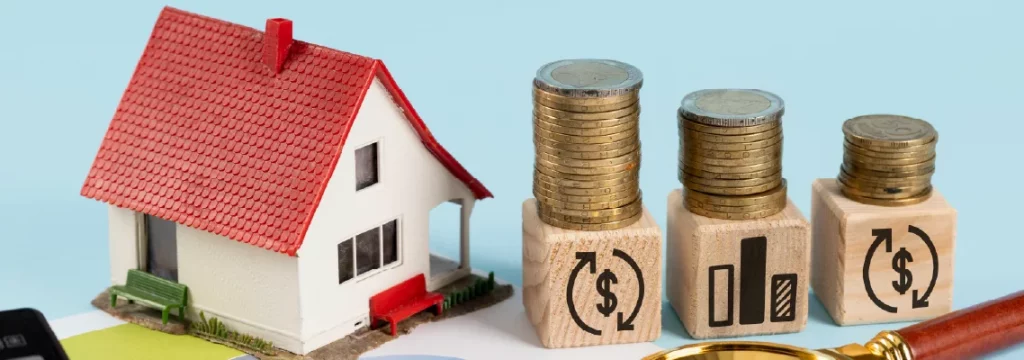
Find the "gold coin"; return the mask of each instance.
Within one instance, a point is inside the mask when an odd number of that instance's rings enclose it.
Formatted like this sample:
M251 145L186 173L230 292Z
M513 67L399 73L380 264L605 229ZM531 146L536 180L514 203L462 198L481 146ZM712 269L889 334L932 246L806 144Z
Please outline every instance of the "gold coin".
M905 192L906 190L911 188L920 190L930 185L931 183L930 179L909 181L891 182L878 182L850 176L844 173L840 173L836 178L844 182L855 188L867 190L874 189L883 189L881 191L892 193L899 192Z
M549 205L538 202L538 210L547 213L555 213L563 215L584 218L596 218L627 215L625 217L635 215L636 211L642 210L642 200L637 198L628 204L616 208L593 210L579 210L567 209Z
M614 193L598 195L571 195L563 194L553 191L535 186L533 190L534 195L539 196L543 196L547 198L563 202L574 203L602 203L629 198L635 197L638 192L637 188L628 189Z
M701 124L686 118L679 114L677 114L677 118L681 126L687 129L698 131L704 133L722 135L741 135L758 133L770 130L781 125L781 120L752 126L738 127L726 127Z
M737 166L716 166L685 161L680 166L689 167L698 170L706 172L724 174L740 174L753 173L758 171L774 169L781 167L781 157L765 162L751 165Z
M852 177L842 172L836 177L839 181L847 186L866 192L876 192L880 194L917 193L923 190L931 185L930 178L923 181L916 181L894 182L888 183L874 182L858 178Z
M546 98L540 97L534 97L534 103L561 110L576 112L604 112L623 109L635 106L637 102L635 99L616 103L601 104L595 105L583 105L562 103L556 102Z
M638 190L639 186L638 182L630 182L616 185L597 188L575 188L559 186L552 183L547 182L542 179L535 178L533 184L535 188L540 188L558 194L577 196L595 196L619 193L625 191L634 191Z
M638 126L638 122L629 122L612 126L597 128L581 128L565 127L556 125L538 117L534 117L534 126L553 132L561 134L577 136L586 136L584 137L610 135L620 133L629 130L634 129Z
M548 183L536 178L533 183L534 188L539 188L552 193L561 195L580 196L597 196L613 194L629 191L636 192L639 188L639 184L635 182L600 188L578 188L560 187L556 185Z
M787 187L786 181L784 178L781 185L767 192L751 195L735 196L707 194L684 188L684 196L688 199L693 199L699 202L703 203L726 206L749 206L761 204L777 202L781 198L786 199Z
M858 162L875 165L904 166L922 163L935 159L935 155L934 153L928 156L915 158L890 159L869 157L850 152L844 153L844 157L856 160Z
M768 183L758 185L743 187L717 187L700 184L685 180L683 182L684 187L696 191L708 194L721 195L749 195L761 193L772 190L780 185L782 180L780 177L779 179Z
M541 94L536 91L534 93L534 103L544 104L546 106L572 111L583 111L583 113L594 113L594 111L603 111L628 107L636 104L639 100L638 96L634 95L607 97L582 97L578 98L556 97Z
M701 149L694 147L683 146L682 151L684 153L689 153L706 158L727 159L742 159L773 154L781 154L783 147L781 142L776 143L759 149L749 150L721 151Z
M766 184L781 179L781 172L780 172L764 177L745 179L710 179L683 173L681 173L680 181L684 181L684 180L703 185L717 187L745 187Z
M535 149L537 152L541 152L562 158L578 159L583 160L589 160L604 159L622 156L630 153L639 151L640 145L638 141L634 146L630 146L617 149L604 151L582 152L569 151L551 147L538 143L535 144Z
M536 133L533 139L535 144L540 144L557 149L575 152L594 152L618 150L624 148L630 147L630 148L638 146L639 142L639 138L635 136L634 137L608 143L590 144L579 144L562 142L537 136Z
M907 171L878 171L861 168L855 164L845 163L841 166L847 173L859 177L878 179L901 178L915 177L925 175L932 175L935 171L935 167L933 166L917 170Z
M782 135L780 134L775 137L746 143L718 143L698 141L685 141L686 137L681 138L682 145L687 148L692 147L698 149L721 151L731 151L754 150L771 146L782 141Z
M784 112L784 102L777 95L764 91L752 89L706 89L690 93L685 96L678 111L685 117L699 123L710 125L734 127L754 126L770 122L776 122L780 120Z
M624 220L636 216L639 211L632 213L617 215L591 218L589 217L579 217L561 214L553 212L548 212L544 210L539 210L539 214L542 218L549 219L555 219L563 223L582 224L602 224Z
M878 178L866 177L861 174L854 175L849 173L841 166L840 171L838 176L852 185L860 185L860 187L880 187L878 188L915 186L930 183L933 174L929 173L924 175L896 178Z
M535 171L542 173L548 176L567 180L588 181L600 181L615 180L634 176L638 176L638 167L629 171L617 172L600 175L583 175L563 173L544 164L539 161L535 161ZM543 162L548 164L551 162Z
M853 144L848 141L844 141L844 151L861 156L882 159L894 159L917 158L925 158L936 155L934 146L928 146L918 151L894 152L884 152L867 149Z
M856 162L870 165L887 166L898 167L911 166L924 163L931 162L933 163L936 158L934 153L925 157L909 158L895 159L877 158L864 156L856 153L848 152L844 152L844 160L849 159Z
M777 168L772 168L746 173L740 173L734 174L710 172L693 168L685 165L681 165L679 172L692 175L708 179L719 179L724 180L762 178L777 173L781 171L781 167Z
M879 199L902 199L912 197L931 187L930 183L929 185L909 187L874 188L870 189L866 189L849 186L846 188L848 192L857 196L868 197Z
M776 127L763 132L740 135L722 135L698 132L684 128L679 130L680 135L688 141L723 143L746 143L768 139L776 137L782 133L782 127Z
M888 188L860 188L837 178L841 186L845 187L848 193L853 194L857 196L868 197L879 199L901 199L911 197L931 187L931 185L927 184L923 186Z
M545 64L538 70L533 81L534 86L545 91L558 94L563 96L580 97L616 96L623 94L638 92L643 82L643 76L639 69L631 65L613 60L593 59L564 59Z
M633 161L625 163L606 166L578 167L565 166L539 157L535 159L536 165L546 167L562 174L577 175L605 175L633 170L639 167L639 157L637 156Z
M558 118L543 114L535 111L534 114L535 119L540 119L552 124L564 127L572 128L585 129L603 128L630 123L637 123L639 118L639 114L635 113L622 117L597 120L578 120Z
M631 99L635 101L638 99L639 93L635 91L613 95L593 96L585 94L581 96L561 94L534 87L533 90L533 95L537 97L543 97L552 101L564 103L585 105L602 104L621 102L627 101Z
M625 164L638 161L641 155L640 150L636 150L623 155L611 158L599 159L576 159L560 157L539 151L535 153L536 157L561 166L576 168L601 168ZM585 173L575 172L575 173L585 175Z
M687 205L689 206L716 212L735 213L755 212L757 211L784 208L786 204L785 198L780 198L780 201L746 206L725 206L701 202L691 198L685 200Z
M727 220L748 220L759 219L771 216L777 214L783 210L786 206L778 207L770 207L766 209L747 212L720 212L692 206L687 202L687 209L692 213L706 217Z
M540 215L560 220L563 222L585 224L596 224L612 222L628 219L634 216L642 210L641 206L642 202L639 199L624 207L613 209L597 210L599 211L624 210L615 214L599 216L580 216L563 213L560 209L544 205L538 203L538 211Z
M590 181L566 179L554 177L538 171L534 171L534 178L556 186L568 188L581 189L594 189L617 186L618 185L636 182L638 181L638 172L626 173L634 176L628 176L615 179Z
M915 192L904 192L892 194L887 194L880 191L867 191L850 187L843 183L842 186L845 194L850 194L854 196L867 197L882 200L897 200L912 197L917 193Z
M936 139L937 133L933 126L925 121L919 119L896 115L876 114L855 117L844 122L843 127L844 134L851 143L866 147L875 147L893 149L900 149L927 144Z
M898 148L894 148L874 146L868 146L861 144L860 145L854 144L859 148L866 149L871 151L889 154L890 153L910 153L919 152L934 151L937 144L937 138L928 144L920 145ZM845 142L850 143L850 139L846 138Z
M631 218L637 215L637 213L627 214L593 218L583 217L578 217L540 210L539 215L544 219L555 219L563 223L582 224L602 224L619 221Z
M636 106L604 112L581 112L567 111L550 107L534 103L534 113L537 114L560 119L585 121L594 120L603 120L621 118L633 115L638 115L640 108L638 104Z
M912 205L921 203L929 199L932 193L932 188L928 188L921 193L902 199L880 199L862 196L855 194L849 193L846 187L840 186L841 193L846 197L852 200L862 203L872 205L895 207Z
M638 127L633 127L628 130L622 132L611 134L596 136L578 136L562 134L546 130L538 127L534 127L534 131L535 137L540 137L563 143L578 144L607 144L622 140L631 139L638 141Z
M560 95L542 90L535 87L533 91L533 95L535 99L539 98L552 103L572 105L603 105L638 102L638 92L633 92L626 94L613 96L591 97L572 97Z
M705 165L720 166L732 167L747 166L765 163L777 160L781 161L781 153L746 158L736 159L725 159L709 158L697 156L691 152L684 153L684 163L689 163Z
M550 225L560 228L572 230L591 231L599 231L614 230L624 228L634 224L642 217L643 211L627 219L616 221L597 224L581 224L568 222L555 218L544 216L540 216L541 220Z
M642 192L637 190L637 193L633 196L620 199L602 202L586 203L579 203L562 201L534 193L538 201L550 206L566 209L581 210L594 210L609 209L621 207L633 202L637 199L642 197Z
M935 164L935 157L930 158L920 162L908 164L892 165L880 164L867 161L873 161L870 159L855 158L844 154L844 163L853 165L854 168L884 172L910 172L919 171L923 169L934 168Z

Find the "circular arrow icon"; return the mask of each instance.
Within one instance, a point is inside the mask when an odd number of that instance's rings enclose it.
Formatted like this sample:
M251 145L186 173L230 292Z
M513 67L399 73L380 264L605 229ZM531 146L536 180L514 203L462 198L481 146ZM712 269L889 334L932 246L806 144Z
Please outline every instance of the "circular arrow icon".
M570 315L579 328L594 335L601 335L602 331L590 326L580 318L573 299L573 291L577 277L582 270L589 265L589 272L592 274L596 273L596 252L577 252L576 257L578 261L567 282L566 297ZM613 249L612 256L619 258L628 264L635 273L638 285L638 299L629 316L624 318L624 312L618 311L616 331L629 331L634 329L633 323L640 310L644 296L644 282L641 270L636 262L626 253L618 249ZM604 274L605 281L610 282L614 274L606 269ZM610 308L611 304L598 304L599 311L604 308L608 309L608 315L614 310ZM603 288L599 282L598 287L610 292L607 287ZM605 286L611 286L606 283Z
M897 313L898 309L882 301L875 293L870 280L870 266L872 258L880 245L885 244L885 253L892 253L892 228L885 229L873 229L872 234L875 238L866 255L863 267L863 279L868 296L875 305L886 312ZM937 251L929 236L920 228L910 225L907 230L921 239L928 248L931 256L933 270L929 285L923 294L919 294L918 290L912 290L912 309L928 307L928 300L937 282L939 268ZM893 281L893 286L901 295L909 288L913 278L906 266L907 262L913 261L912 256L902 247L893 257L893 267L900 275L900 281Z

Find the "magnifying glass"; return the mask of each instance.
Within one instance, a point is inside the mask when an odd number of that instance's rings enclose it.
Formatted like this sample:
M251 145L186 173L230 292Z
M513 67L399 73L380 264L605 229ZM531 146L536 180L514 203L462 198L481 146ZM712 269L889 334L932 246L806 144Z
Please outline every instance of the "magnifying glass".
M974 358L1024 341L1024 290L1001 298L983 303L895 331L884 331L865 344L851 344L836 348L814 350L785 345L763 342L728 341L693 344L647 356L643 360L874 360L925 360Z

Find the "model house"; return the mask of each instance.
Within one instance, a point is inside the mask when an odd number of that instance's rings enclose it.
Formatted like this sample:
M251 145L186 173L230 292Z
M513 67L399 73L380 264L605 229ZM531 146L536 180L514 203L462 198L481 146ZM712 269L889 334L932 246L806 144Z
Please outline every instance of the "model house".
M236 330L261 337L288 351L304 354L343 337L368 324L368 298L421 273L432 290L469 274L469 220L475 201L492 195L434 139L381 61L292 39L292 22L284 19L269 19L263 31L166 7L160 14L147 45L110 124L81 193L109 205L109 236L112 283L124 284L128 269L138 269L189 286L189 317L201 312L217 317ZM461 257L456 263L431 256L428 247L429 211L447 201L461 205L461 235Z

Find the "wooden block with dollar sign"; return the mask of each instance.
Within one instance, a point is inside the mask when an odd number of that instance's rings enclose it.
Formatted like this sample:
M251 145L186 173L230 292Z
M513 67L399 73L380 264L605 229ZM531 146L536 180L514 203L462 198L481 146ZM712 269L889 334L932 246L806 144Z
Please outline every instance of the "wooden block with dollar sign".
M956 212L938 191L933 189L931 197L922 203L897 207L862 204L843 196L836 178L818 179L813 183L812 204L813 236L813 259L812 284L814 291L837 324L844 325L918 320L934 317L951 311Z
M643 342L653 341L661 335L661 230L645 208L639 221L627 227L614 230L592 231L567 230L544 223L538 215L536 200L528 199L523 205L523 301L528 316L544 347L555 348Z

